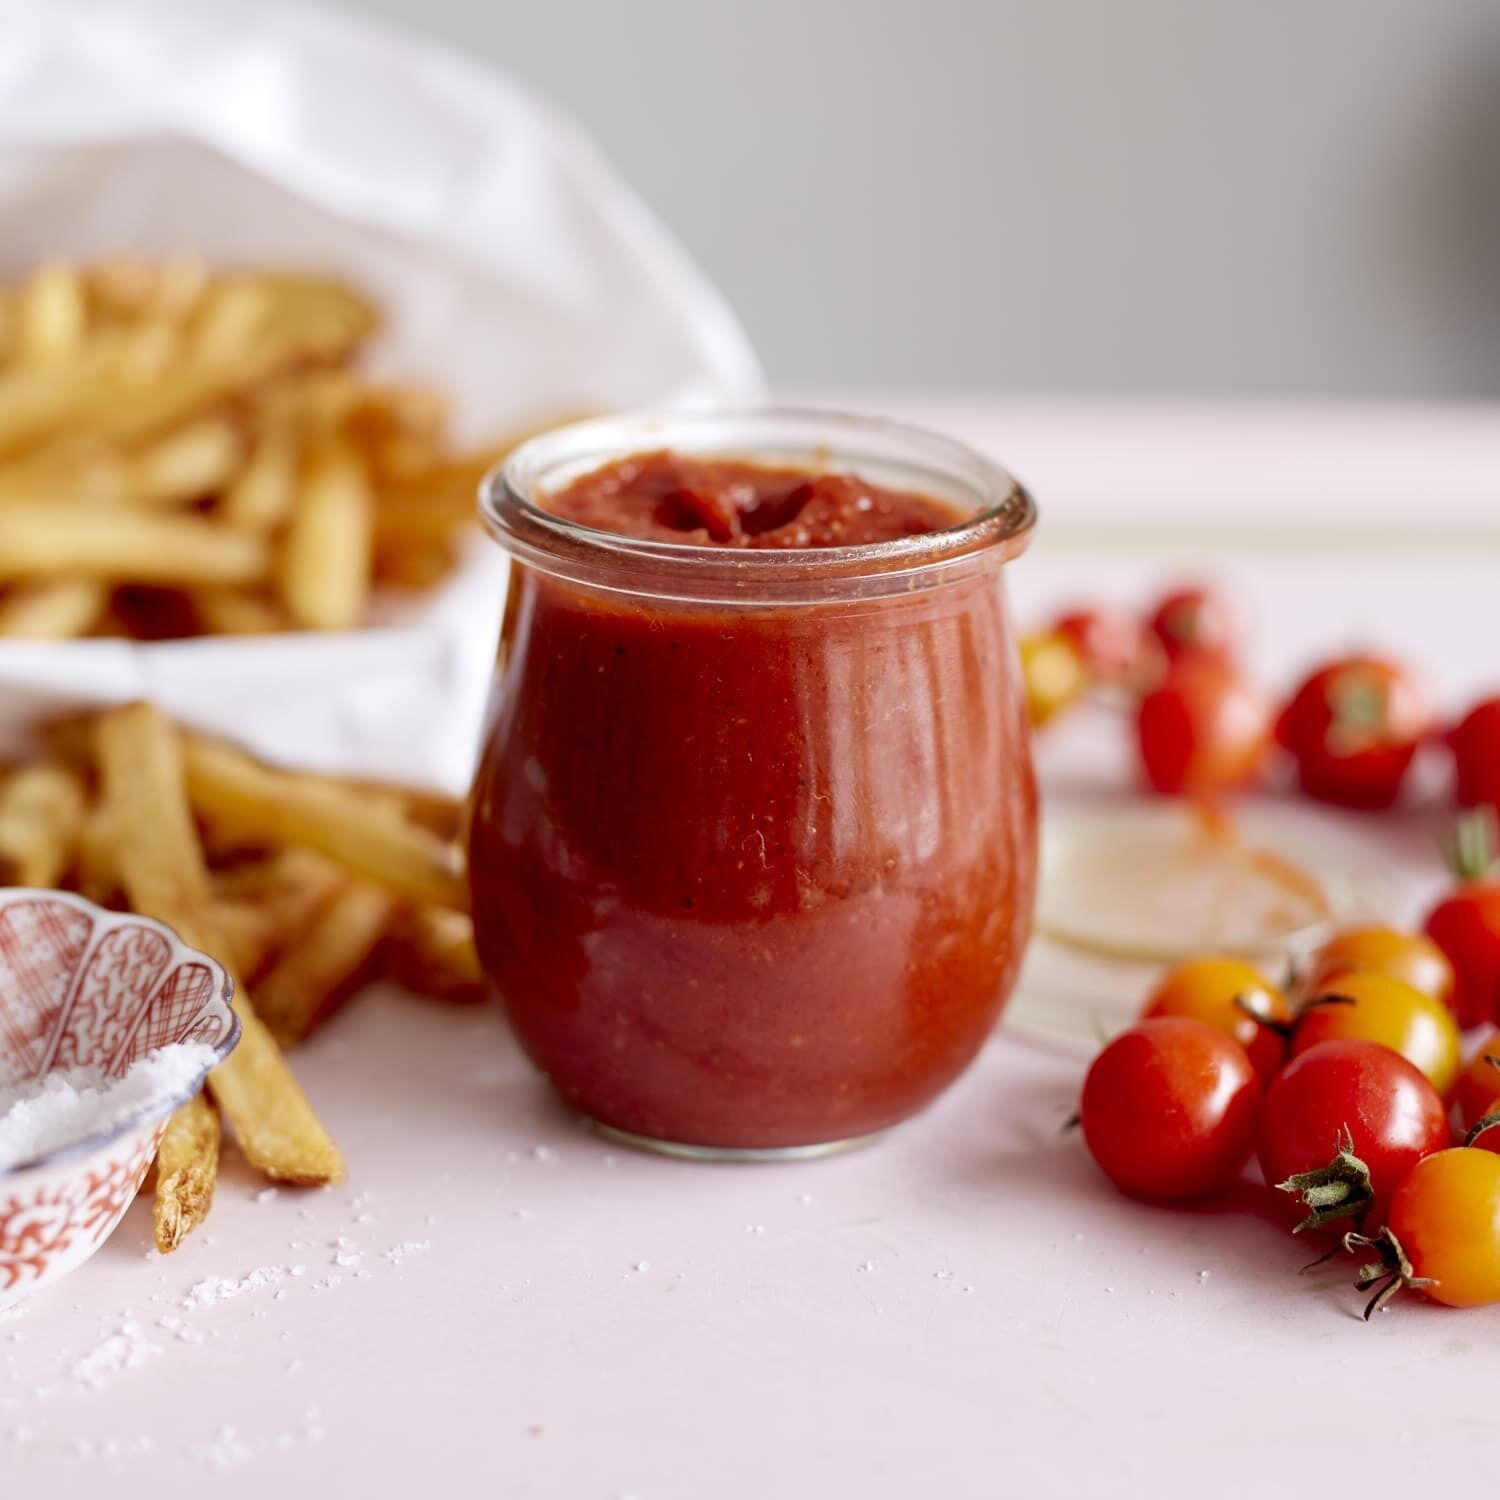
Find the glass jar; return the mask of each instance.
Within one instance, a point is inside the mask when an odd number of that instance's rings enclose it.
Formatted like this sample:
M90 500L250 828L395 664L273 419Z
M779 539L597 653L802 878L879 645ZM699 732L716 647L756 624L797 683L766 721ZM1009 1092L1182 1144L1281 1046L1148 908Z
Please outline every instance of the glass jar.
M566 1101L616 1136L683 1155L756 1157L827 1152L877 1133L917 1112L960 1075L986 1040L1013 985L1030 930L1036 871L1036 792L1017 658L1001 567L1024 549L1036 511L1012 477L958 443L894 423L813 412L770 410L610 418L563 427L527 442L485 483L480 502L486 525L512 558L511 580L471 817L470 874L479 955L523 1046ZM852 471L873 482L942 499L964 517L950 529L861 546L752 550L643 540L566 522L537 503L584 473L632 453L664 450L823 471Z

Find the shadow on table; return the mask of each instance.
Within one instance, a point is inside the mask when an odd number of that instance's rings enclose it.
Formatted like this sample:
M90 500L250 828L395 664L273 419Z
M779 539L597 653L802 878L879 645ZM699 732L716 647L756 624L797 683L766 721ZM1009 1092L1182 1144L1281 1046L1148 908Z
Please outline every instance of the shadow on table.
M1079 1129L1065 1125L1076 1104L1076 1084L1054 1079L1020 1078L988 1103L989 1122L981 1110L957 1143L951 1139L935 1172L960 1189L965 1199L1021 1206L1031 1227L1045 1220L1060 1240L1087 1227L1102 1228L1114 1239L1162 1253L1174 1270L1196 1276L1208 1245L1227 1276L1249 1289L1275 1287L1319 1300L1345 1316L1359 1320L1365 1302L1352 1286L1359 1261L1345 1254L1298 1274L1336 1243L1331 1236L1292 1235L1288 1201L1263 1185L1253 1159L1244 1179L1220 1193L1181 1204L1131 1198L1111 1185L1091 1160ZM1228 1233L1217 1226L1233 1219L1245 1221ZM1406 1304L1441 1312L1412 1296Z

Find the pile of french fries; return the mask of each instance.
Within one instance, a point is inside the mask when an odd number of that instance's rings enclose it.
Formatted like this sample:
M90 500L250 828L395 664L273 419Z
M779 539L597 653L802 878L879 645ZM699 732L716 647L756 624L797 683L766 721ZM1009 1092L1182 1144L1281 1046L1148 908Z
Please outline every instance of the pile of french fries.
M174 1115L157 1156L154 1227L158 1249L171 1252L208 1215L218 1168L223 1117L248 1163L273 1181L313 1186L335 1183L345 1175L344 1159L300 1088L283 1056L366 981L387 976L419 994L466 1004L483 998L459 853L460 806L449 798L269 768L230 746L182 732L152 706L137 704L57 723L44 731L45 756L0 778L0 883L70 889L102 903L163 921L187 943L220 959L234 975L243 1038L200 1097Z
M86 266L51 263L0 293L0 637L61 638L119 634L143 639L350 628L365 622L376 588L421 589L437 584L453 566L473 517L477 482L514 442L513 437L466 455L451 450L443 398L427 387L376 383L359 374L357 358L379 326L377 307L345 282L311 275L258 271L209 272L199 261L114 258Z

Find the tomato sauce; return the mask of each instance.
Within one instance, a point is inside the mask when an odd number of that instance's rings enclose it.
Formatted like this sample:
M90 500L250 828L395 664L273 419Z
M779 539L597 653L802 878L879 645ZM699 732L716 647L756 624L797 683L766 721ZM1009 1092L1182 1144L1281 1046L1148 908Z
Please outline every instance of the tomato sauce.
M1036 809L1028 737L998 565L988 559L958 575L881 597L754 607L585 585L515 565L472 813L470 864L479 951L523 1045L568 1102L607 1125L657 1141L730 1150L806 1147L865 1136L914 1113L957 1077L985 1041L1012 986L1029 931L1035 874ZM874 486L857 477L660 452L618 460L541 499L554 516L618 535L722 549L859 545L930 533L969 519L937 498Z

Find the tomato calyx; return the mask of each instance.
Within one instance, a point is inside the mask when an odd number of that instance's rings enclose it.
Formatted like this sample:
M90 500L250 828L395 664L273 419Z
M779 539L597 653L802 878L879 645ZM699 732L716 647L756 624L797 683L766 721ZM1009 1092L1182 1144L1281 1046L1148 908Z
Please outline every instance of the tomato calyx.
M1268 1017L1258 1010L1247 995L1236 996L1233 1001L1234 1007L1252 1019L1262 1028L1275 1034L1288 1044L1292 1041L1299 1023L1310 1011L1322 1007L1339 1005L1352 1006L1357 1003L1354 997L1329 993L1306 1001L1290 1019L1283 1021Z
M1494 1127L1500 1124L1500 1110L1493 1110L1476 1121L1474 1125L1467 1131L1462 1144L1466 1147L1474 1146L1478 1138ZM1493 1059L1489 1059L1493 1065L1500 1067L1500 1063Z
M1325 1166L1296 1174L1275 1185L1278 1190L1295 1196L1303 1207L1309 1210L1308 1215L1294 1227L1294 1233L1318 1229L1338 1220L1350 1218L1359 1219L1373 1202L1374 1197L1368 1165L1354 1152L1352 1134L1346 1127L1338 1141L1333 1159Z
M1376 1236L1367 1236L1356 1231L1349 1231L1342 1237L1342 1249L1352 1255L1362 1250L1374 1250L1378 1258L1361 1266L1356 1276L1355 1289L1362 1291L1377 1288L1362 1314L1367 1323L1375 1312L1382 1310L1399 1291L1415 1289L1436 1285L1434 1278L1418 1276L1399 1239L1389 1227L1383 1227Z
M1497 816L1494 808L1484 806L1470 811L1459 818L1451 861L1452 868L1460 881L1471 883L1483 881L1493 873L1496 862L1497 830Z

